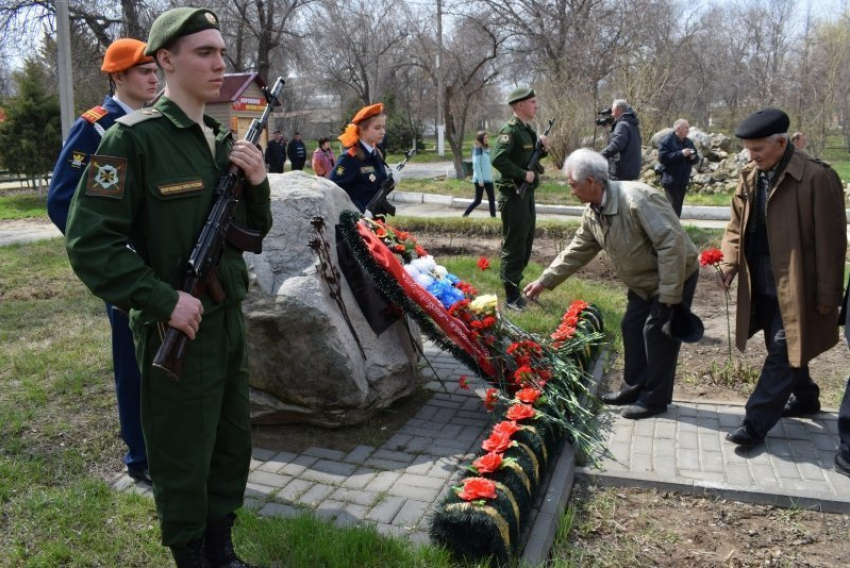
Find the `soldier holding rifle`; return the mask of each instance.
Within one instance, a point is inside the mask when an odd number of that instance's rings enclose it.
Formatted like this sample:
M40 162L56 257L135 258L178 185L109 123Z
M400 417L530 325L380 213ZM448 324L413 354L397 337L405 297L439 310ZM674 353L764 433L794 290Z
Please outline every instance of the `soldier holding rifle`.
M520 285L524 271L531 257L536 221L534 190L539 184L542 165L529 170L528 166L538 141L537 133L529 123L536 116L537 100L533 89L526 86L516 87L509 95L507 100L515 115L499 130L492 161L493 167L500 172L502 178L496 182L499 193L498 204L502 220L501 278L506 292L506 307L520 311L526 305L520 294ZM538 138L547 152L549 148L546 136ZM519 192L524 183L528 183L527 190Z
M142 375L142 419L163 544L170 547L178 566L243 566L233 551L230 535L236 509L242 506L251 455L246 339L241 303L247 292L247 269L240 250L228 245L215 272L226 297L217 305L206 293L199 299L179 289L185 265L210 210L217 181L232 162L243 171L247 182L235 219L264 236L271 227L270 194L262 153L249 141L234 141L229 130L204 113L206 103L218 95L225 71L224 44L216 15L207 9L177 8L160 15L152 26L146 51L163 71L166 84L164 95L154 106L123 117L107 133L82 178L70 210L66 243L74 271L97 296L129 311ZM190 338L181 379L175 382L151 362L169 325Z

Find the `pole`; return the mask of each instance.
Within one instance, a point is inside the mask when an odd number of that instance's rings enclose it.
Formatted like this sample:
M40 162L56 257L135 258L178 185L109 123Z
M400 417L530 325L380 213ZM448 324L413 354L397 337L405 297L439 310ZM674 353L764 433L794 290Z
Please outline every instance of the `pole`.
M442 53L443 49L442 30L442 0L437 0L437 31L438 49L436 57L437 85L437 152L440 157L445 156L445 143L444 139L445 133L444 106L443 108L445 91L444 82L441 66Z
M67 137L75 118L73 86L72 79L70 39L69 8L68 0L56 0L57 36L57 45L59 89L62 135L63 142Z

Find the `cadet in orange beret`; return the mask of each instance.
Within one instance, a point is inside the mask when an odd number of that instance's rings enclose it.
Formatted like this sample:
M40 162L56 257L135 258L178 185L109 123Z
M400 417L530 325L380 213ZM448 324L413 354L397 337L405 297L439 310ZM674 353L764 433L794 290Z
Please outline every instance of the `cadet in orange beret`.
M55 166L48 192L47 206L50 218L64 234L67 220L69 205L85 168L100 143L102 135L118 118L143 107L146 102L154 98L158 84L157 69L152 57L144 55L146 43L132 38L121 38L112 43L106 51L101 70L109 76L110 95L106 96L102 105L93 107L81 115L72 127ZM134 480L149 482L146 448L141 426L140 411L140 379L132 335L126 314L107 302L106 309L112 328L112 346L119 419L122 437L129 450L123 458L129 474Z
M386 118L383 112L383 103L377 103L360 109L338 139L347 149L341 156L329 178L346 191L354 204L361 212L365 212L366 206L379 189L389 174L383 155L377 146L383 138L385 131Z

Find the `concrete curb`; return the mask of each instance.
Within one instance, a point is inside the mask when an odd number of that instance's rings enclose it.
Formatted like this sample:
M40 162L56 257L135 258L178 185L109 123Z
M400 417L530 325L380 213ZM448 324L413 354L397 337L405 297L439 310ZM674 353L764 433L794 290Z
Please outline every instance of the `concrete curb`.
M534 567L543 566L547 563L560 521L566 509L574 482L577 468L575 447L565 442L558 459L548 478L547 486L540 494L534 508L536 515L527 537L521 558L521 565ZM591 390L595 390L600 382L608 356L604 350L597 359L592 374Z
M583 467L577 469L577 475L603 486L666 490L698 497L711 497L755 504L768 505L790 508L802 508L821 512L845 514L850 513L850 502L837 500L832 495L815 492L808 493L786 489L783 494L716 482L696 480L691 482L667 481L657 479L657 475L642 475L638 473L610 472L600 472Z

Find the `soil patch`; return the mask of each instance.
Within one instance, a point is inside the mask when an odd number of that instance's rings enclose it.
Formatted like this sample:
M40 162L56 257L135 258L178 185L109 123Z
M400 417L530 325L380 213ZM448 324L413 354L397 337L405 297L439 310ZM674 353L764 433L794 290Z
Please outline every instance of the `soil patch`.
M679 495L675 493L623 488L600 488L580 482L575 485L572 503L576 510L574 528L566 546L555 547L555 556L581 553L581 565L608 566L723 567L806 566L829 567L847 566L848 544L847 536L850 531L850 516L820 513L815 511L790 509Z

